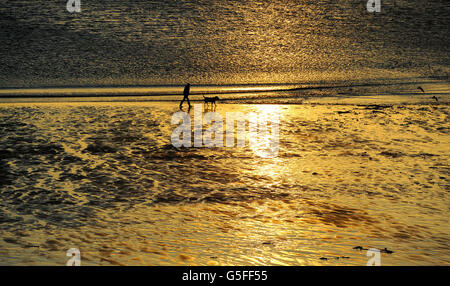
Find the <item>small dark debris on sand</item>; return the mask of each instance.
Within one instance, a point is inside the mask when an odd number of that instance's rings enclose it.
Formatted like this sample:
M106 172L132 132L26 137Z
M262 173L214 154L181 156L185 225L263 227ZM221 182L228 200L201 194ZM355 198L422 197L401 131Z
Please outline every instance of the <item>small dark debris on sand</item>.
M403 156L405 156L405 154L401 152L397 151L383 151L378 154L381 155L388 157L397 158Z
M392 108L392 105L384 105L372 104L374 105L369 105L365 106L365 109L368 110L379 110L388 108Z
M337 259L335 260L344 259L348 259L351 257L345 256L335 256L333 257L328 257L330 258L325 257L321 257L320 260L322 260L326 261L330 259Z
M383 253L391 254L395 252L387 249L388 248L383 248L385 249L381 250L382 254Z
M380 250L381 253L385 253L390 254L394 253L394 251L389 250L385 247L384 249ZM361 246L357 246L352 248L355 250L360 250L360 251L364 250L368 250L368 248L365 248Z

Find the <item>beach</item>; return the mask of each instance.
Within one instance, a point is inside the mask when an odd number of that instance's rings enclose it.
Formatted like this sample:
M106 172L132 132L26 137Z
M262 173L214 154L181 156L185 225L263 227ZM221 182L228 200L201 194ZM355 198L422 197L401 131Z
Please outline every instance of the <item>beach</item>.
M449 191L450 187L450 107L450 2L441 0L269 1L189 0L169 1L103 0L75 1L13 0L0 4L0 265L149 265L299 266L370 265L450 265ZM165 281L180 279L185 274L158 272ZM233 280L256 280L251 271ZM415 277L420 271L413 270L402 277ZM319 276L340 279L321 270ZM267 281L277 278L268 271ZM290 268L297 279L297 268ZM279 277L285 278L284 267Z
M0 150L1 177L0 232L0 265L65 265L69 248L80 249L82 265L367 265L366 251L354 247L388 249L394 253L381 253L381 265L446 265L450 263L448 208L450 136L448 83L424 86L429 93L408 95L393 92L355 96L307 97L294 103L249 104L237 101L219 102L215 111L223 116L228 112L247 114L277 114L279 118L279 151L273 159L258 156L259 149L250 147L175 148L169 139L176 125L171 124L171 118L178 109L178 103L136 101L45 99L21 100L4 99L0 106L1 127ZM439 103L430 98L438 93Z

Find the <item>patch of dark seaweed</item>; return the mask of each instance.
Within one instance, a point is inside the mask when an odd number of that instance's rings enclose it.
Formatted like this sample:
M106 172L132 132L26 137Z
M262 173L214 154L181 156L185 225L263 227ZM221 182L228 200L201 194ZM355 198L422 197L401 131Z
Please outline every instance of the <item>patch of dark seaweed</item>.
M398 151L383 151L378 154L381 155L388 157L395 158L401 157L406 155L405 153Z
M392 108L394 106L390 105L384 105L374 104L372 105L365 105L365 108L363 109L370 110L379 110L388 108Z
M388 157L394 158L398 158L404 156L414 157L427 158L438 156L440 156L439 155L428 153L427 153L407 154L399 151L384 151L379 153L379 155L382 155Z
M0 187L2 187L11 184L13 180L12 181L12 177L9 171L9 166L2 160L0 160Z
M339 206L334 204L319 204L312 201L308 201L309 206L310 205L314 207L308 212L313 215L311 222L313 222L316 220L328 225L333 225L337 227L344 228L354 225L365 223L365 224L374 225L377 221L371 217L369 215L367 212L362 210L343 206Z
M83 151L84 152L89 152L93 154L115 153L117 152L117 149L113 147L100 142L95 142L93 143L88 145Z
M440 156L439 155L428 153L419 153L415 154L408 155L411 157L416 157L427 158L436 156Z

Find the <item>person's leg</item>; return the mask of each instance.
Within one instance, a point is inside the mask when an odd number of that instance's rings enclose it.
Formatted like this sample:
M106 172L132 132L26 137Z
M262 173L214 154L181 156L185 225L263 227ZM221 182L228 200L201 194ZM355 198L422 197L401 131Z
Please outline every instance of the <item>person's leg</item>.
M182 106L184 102L185 98L185 96L180 103L180 109L182 109Z
M188 97L186 98L188 103L189 108L191 108L191 106L189 98Z

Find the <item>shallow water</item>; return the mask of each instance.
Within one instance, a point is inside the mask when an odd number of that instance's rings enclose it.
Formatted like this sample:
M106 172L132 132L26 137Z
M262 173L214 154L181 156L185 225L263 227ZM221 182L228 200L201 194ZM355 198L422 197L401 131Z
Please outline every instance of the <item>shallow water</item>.
M80 248L83 265L366 265L366 252L352 249L356 246L393 250L392 254L382 253L382 265L449 265L450 261L448 215L449 205L449 47L450 5L448 1L382 0L382 13L367 13L365 1L207 1L97 1L82 1L82 13L72 15L65 10L65 1L4 1L0 8L0 155L0 265L65 265L67 249ZM198 103L204 94L220 94L217 113L242 112L249 121L251 113L280 116L279 153L275 158L261 158L265 151L256 145L239 148L174 148L171 143L171 118L185 82L193 83L191 99Z
M82 1L82 12L73 14L66 12L66 0L4 1L0 8L0 87L27 87L89 85L184 84L188 82L199 84L277 83L384 78L440 74L449 75L449 49L450 3L442 0L383 0L381 13L368 13L365 0L316 0L242 1L180 0L176 1L98 0Z
M426 98L406 104L391 96L391 104L380 108L369 104L380 103L380 99L366 96L336 104L335 99L314 99L301 105L273 104L269 105L219 104L216 110L225 117L226 112L278 114L280 119L279 152L277 158L265 159L258 156L259 148L174 148L169 139L175 126L170 124L172 114L177 111L177 104L144 102L45 102L1 104L0 173L0 265L64 265L68 259L65 255L69 248L80 248L83 265L366 265L366 251L353 250L355 246L393 249L393 254L382 254L381 265L448 265L450 260L448 216L449 206L449 159L450 149L448 96L435 103Z

